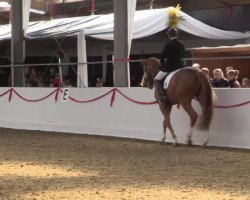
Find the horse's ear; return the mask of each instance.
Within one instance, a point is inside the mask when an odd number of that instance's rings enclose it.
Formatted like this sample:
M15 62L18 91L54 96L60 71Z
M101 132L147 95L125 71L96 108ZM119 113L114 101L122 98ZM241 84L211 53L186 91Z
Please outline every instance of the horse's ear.
M145 59L141 59L140 62L142 66L145 66L146 62L146 60Z

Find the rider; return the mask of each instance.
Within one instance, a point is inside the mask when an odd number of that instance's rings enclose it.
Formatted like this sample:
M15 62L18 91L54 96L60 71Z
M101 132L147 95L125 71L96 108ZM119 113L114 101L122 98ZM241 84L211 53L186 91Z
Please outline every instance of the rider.
M178 34L177 29L173 28L170 28L167 33L170 40L171 41L167 42L162 52L160 62L161 60L161 66L160 70L156 76L154 81L155 87L158 87L160 94L160 102L162 102L166 101L166 95L165 91L161 82L163 78L165 78L167 74L176 70L184 67L184 64L182 59L184 55L185 51L185 47L184 44L177 39Z

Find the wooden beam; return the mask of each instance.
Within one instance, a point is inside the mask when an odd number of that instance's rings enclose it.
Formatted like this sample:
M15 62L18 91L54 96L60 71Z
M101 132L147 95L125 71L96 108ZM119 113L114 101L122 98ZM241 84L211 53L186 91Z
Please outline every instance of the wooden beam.
M39 0L31 0L31 8L44 11L48 11L46 10L48 9L47 2ZM11 1L13 0L3 0L1 1L6 2L10 4L11 4ZM8 11L11 9L7 8L5 8L9 10ZM1 13L1 9L0 11Z
M54 0L54 2L53 0L54 4L58 4L67 3L73 3L78 2L82 2L85 0Z

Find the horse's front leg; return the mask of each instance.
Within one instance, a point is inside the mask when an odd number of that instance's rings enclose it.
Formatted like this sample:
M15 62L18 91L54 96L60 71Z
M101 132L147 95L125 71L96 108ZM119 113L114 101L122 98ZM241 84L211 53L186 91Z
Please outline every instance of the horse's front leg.
M169 106L165 104L166 105L160 105L160 107L164 117L163 126L163 135L162 142L165 142L166 138L166 131L168 127L170 131L173 139L173 144L174 146L178 146L177 137L175 133L171 124L170 118L170 114L171 112L172 106Z
M166 127L167 129L166 125L165 120L164 118L163 125L163 136L161 142L164 143L166 139Z

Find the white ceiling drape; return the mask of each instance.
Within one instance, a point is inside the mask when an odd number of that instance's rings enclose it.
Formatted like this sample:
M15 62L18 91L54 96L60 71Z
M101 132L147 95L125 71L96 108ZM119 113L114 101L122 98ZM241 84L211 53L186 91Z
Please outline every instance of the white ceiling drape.
M31 39L36 38L41 38L58 37L78 35L81 30L84 30L85 35L88 36L106 40L113 40L113 25L114 17L112 13L107 15L96 15L81 17L58 19L47 21L34 22L30 22L26 35L26 37ZM149 36L159 32L167 28L168 20L168 12L171 7L163 9L157 9L138 11L135 12L133 30L129 30L133 32L133 39L137 39ZM180 15L182 19L179 24L178 28L193 35L205 38L214 39L239 39L250 38L250 32L243 33L243 32L228 31L217 29L197 20L181 11L180 10ZM4 25L0 27L0 40L8 39L11 37L10 32L10 25Z

